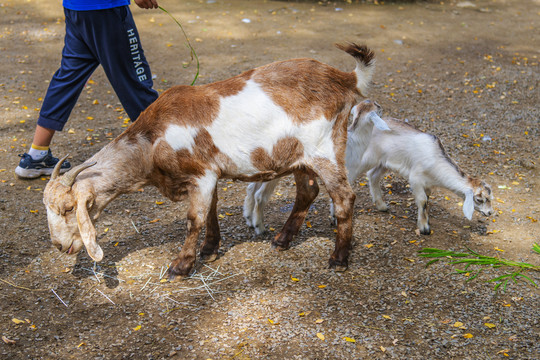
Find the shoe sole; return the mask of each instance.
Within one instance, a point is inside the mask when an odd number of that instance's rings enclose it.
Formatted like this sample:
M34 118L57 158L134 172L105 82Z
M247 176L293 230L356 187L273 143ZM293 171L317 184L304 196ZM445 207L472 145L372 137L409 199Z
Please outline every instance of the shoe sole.
M15 170L15 174L20 178L27 179L32 179L45 175L51 175L54 169L53 168L31 169L25 169L18 166ZM61 169L60 172L62 174L70 170L71 168L67 169Z

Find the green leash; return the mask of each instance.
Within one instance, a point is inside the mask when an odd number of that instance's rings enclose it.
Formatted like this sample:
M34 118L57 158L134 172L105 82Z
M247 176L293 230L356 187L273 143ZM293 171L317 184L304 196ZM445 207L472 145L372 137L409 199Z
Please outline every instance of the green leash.
M183 28L183 27L172 14L170 14L167 10L160 6L157 7L164 12L172 18L180 28L186 40L187 44L190 49L191 61L196 60L196 73L194 78L191 84L189 85L194 85L199 75L199 69L200 69L198 57L188 38L186 33ZM187 65L183 65L183 68L187 68L189 65L188 63Z

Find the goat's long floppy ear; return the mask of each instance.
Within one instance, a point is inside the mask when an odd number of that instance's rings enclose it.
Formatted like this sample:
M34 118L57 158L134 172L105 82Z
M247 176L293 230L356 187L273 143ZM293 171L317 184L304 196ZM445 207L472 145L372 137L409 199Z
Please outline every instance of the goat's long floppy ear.
M369 117L370 115L370 119L374 125L377 129L385 131L388 130L388 131L391 130L390 128L384 120L374 111L371 111Z
M463 203L463 212L466 218L470 220L472 219L472 217L474 210L474 194L472 191L468 191L465 195L465 199Z
M87 207L89 206L89 202L92 201L91 194L88 193L84 194L78 194L77 199L77 209L76 211L77 221L82 240L89 255L94 261L101 261L103 257L103 252L101 248L97 243L97 238L96 231L90 218Z

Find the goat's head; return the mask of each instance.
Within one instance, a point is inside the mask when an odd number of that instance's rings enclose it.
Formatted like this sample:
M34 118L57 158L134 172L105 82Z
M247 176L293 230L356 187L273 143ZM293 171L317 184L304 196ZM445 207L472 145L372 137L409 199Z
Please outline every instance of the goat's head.
M493 196L491 188L488 184L483 181L473 178L469 178L469 182L472 189L469 193L465 195L465 200L463 206L463 211L465 215L469 220L472 218L472 214L474 210L479 211L483 216L488 216L492 215L494 211L492 207L492 202Z
M377 128L381 130L390 130L387 124L380 116L382 109L380 105L376 102L368 99L361 102L352 108L351 113L352 117L352 121L349 127L348 131L356 131L363 128L367 125L373 125Z
M45 189L43 201L46 207L48 222L52 243L62 252L69 254L76 254L85 246L90 257L96 261L100 261L103 256L103 252L96 240L96 232L88 212L94 203L95 197L92 185L87 182L83 184L75 184L75 179L80 172L96 164L94 163L87 163L79 165L59 178L60 168L67 156L58 162Z

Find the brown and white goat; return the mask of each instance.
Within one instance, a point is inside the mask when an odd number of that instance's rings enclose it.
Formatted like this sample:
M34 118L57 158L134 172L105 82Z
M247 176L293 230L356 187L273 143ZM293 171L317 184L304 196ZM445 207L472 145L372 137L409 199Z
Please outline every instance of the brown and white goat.
M174 202L189 196L187 235L181 251L169 266L169 277L189 274L194 264L199 233L206 220L206 237L199 253L204 260L216 259L220 238L216 207L218 178L226 178L247 181L268 181L294 172L298 188L295 208L274 245L279 247L287 244L297 232L318 192L316 176L321 178L335 204L338 225L335 249L328 263L337 270L346 270L352 237L352 213L355 195L347 180L344 160L347 135L347 122L352 106L365 96L374 68L374 54L367 47L350 44L337 46L355 58L357 66L353 72L344 72L312 59L296 59L268 64L223 81L199 86L177 86L166 91L123 133L84 163L59 177L59 162L44 192L44 198L52 242L62 253L75 254L85 246L90 257L97 261L102 259L103 251L97 243L94 223L107 204L121 194L135 191L145 185L153 185Z

